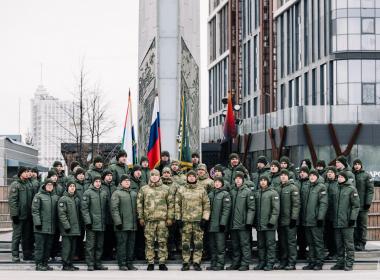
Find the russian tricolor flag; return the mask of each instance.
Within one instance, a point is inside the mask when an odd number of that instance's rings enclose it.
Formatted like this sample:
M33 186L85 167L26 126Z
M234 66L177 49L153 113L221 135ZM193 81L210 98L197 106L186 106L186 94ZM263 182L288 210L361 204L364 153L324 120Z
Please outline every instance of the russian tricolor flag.
M148 151L147 156L149 161L149 165L150 169L154 169L159 164L160 160L161 147L160 138L160 128L159 107L159 103L158 96L156 96L154 101L154 105L151 125L149 138Z

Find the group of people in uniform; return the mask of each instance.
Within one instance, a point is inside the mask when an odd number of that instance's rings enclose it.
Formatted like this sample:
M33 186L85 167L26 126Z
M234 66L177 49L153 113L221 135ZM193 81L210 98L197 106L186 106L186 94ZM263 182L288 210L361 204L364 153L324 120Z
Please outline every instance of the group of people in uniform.
M40 182L38 170L20 167L15 181L11 184L9 195L10 216L13 222L12 251L12 261L20 262L18 245L22 244L23 260L35 260L36 270L43 271L53 270L47 262L60 254L64 270L70 271L79 270L73 263L84 257L88 271L108 269L101 261L116 258L120 270L138 270L134 265L134 259L145 257L148 270L154 270L157 259L159 270L166 271L168 257L176 252L182 255L182 271L202 269L201 263L205 253L210 256L210 264L206 270L230 270L247 271L252 261L253 230L257 232L258 263L253 269L269 271L274 269L295 270L297 259L308 259L304 270L321 270L325 259L337 259L332 269L349 271L353 269L355 251L365 250L368 213L373 197L374 189L372 177L364 170L363 163L358 159L354 160L352 169L344 156L337 157L333 166L326 166L325 161L319 160L314 167L309 159L303 160L298 168L286 157L269 162L265 156L258 157L255 172L251 173L242 165L238 154L231 153L226 167L218 164L209 171L206 165L200 162L198 153L193 153L193 167L185 171L178 160L171 160L168 151L162 151L160 165L150 171L148 157L142 157L139 164L128 168L126 151L120 150L115 161L106 168L103 158L97 155L86 172L77 161L71 164L69 173L66 177L61 161L55 161L44 182ZM230 255L231 264L225 267L227 251ZM227 246L227 240L231 240L231 247Z

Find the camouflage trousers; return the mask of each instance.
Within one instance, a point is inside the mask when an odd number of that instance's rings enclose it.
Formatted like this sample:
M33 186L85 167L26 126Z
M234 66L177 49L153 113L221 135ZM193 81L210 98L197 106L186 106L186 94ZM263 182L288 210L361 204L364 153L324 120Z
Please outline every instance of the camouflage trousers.
M203 235L204 233L200 226L200 222L184 222L182 230L182 253L183 263L190 263L191 254L190 250L191 246L191 240L194 244L193 257L193 263L201 264L203 249Z
M158 256L160 264L164 264L168 257L167 241L168 237L168 229L165 221L147 221L145 225L144 233L145 239L145 253L148 264L153 264L154 262L155 253L154 248L155 240L157 240L158 246Z

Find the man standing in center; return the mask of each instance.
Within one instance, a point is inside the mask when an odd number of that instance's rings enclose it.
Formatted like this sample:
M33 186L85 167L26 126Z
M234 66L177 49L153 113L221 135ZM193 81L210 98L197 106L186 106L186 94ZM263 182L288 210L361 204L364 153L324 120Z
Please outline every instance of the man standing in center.
M192 239L194 244L193 261L194 270L198 271L202 270L200 266L203 248L203 233L206 229L207 223L210 216L210 203L205 188L197 183L197 179L195 171L191 170L187 174L187 184L178 189L175 200L176 202L175 207L176 223L182 230L182 252L183 264L182 271L186 271L190 269L189 264L191 255L190 251L191 241Z
M157 239L159 247L158 253L159 261L159 270L165 271L167 270L166 261L168 257L167 243L168 235L168 227L172 226L174 215L174 200L168 186L163 184L160 178L160 172L154 168L150 173L149 184L142 187L138 193L137 202L138 219L141 226L144 227L145 243L145 252L148 265L147 270L150 271L154 270L154 260L155 254L154 249L155 239Z

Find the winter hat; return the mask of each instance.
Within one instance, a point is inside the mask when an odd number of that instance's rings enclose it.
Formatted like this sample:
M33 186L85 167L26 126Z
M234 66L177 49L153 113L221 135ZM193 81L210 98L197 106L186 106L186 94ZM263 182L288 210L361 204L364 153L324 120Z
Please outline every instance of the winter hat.
M55 175L56 176L57 176L57 172L56 171L51 169L51 170L48 171L47 178L50 178Z
M43 184L42 187L45 191L45 186L50 183L51 184L54 186L55 183L50 179L46 179Z
M154 169L150 171L150 175L152 176L156 176L154 175L159 176L160 176L160 174L159 170L155 169Z
M302 162L305 162L308 168L310 169L312 164L311 163L310 159L306 158L307 159L303 159L301 162L300 167L302 164Z
M125 150L121 149L122 150L119 150L116 156L116 160L118 161L120 157L124 157L123 156L127 157L127 152Z
M163 168L162 173L163 173L167 172L171 174L171 169L170 168L166 166L166 167Z
M280 170L280 165L279 161L275 160L273 160L270 165L270 166L274 166L273 165L278 167Z
M193 170L189 170L187 173L186 177L190 177L188 176L192 175L196 177L197 175L195 171Z
M111 174L112 175L113 174L111 170L107 169L105 169L102 173L102 177L101 175L102 180L104 180L106 176Z
M102 156L98 155L99 156L94 157L93 162L95 164L99 162L104 163Z
M300 168L300 172L302 172L302 171L308 174L310 174L310 170L307 166L303 166L301 167Z
M161 153L161 157L165 156L170 157L170 155L168 151L162 151Z
M28 168L24 166L20 166L18 169L18 171L17 176L20 177L22 173L27 172L29 169Z
M125 180L129 180L130 182L130 176L126 174L123 174L120 178L120 182L121 182Z
M244 174L243 172L237 171L235 174L235 179L238 177L242 178L244 180L245 175Z
M289 179L290 175L290 174L288 170L287 169L283 169L280 171L280 175L283 175L284 174L288 176Z
M132 169L132 174L136 171L141 171L142 169L141 165L135 164Z
M312 174L317 176L318 178L319 176L319 174L317 170L313 169L311 169L309 173L309 175L313 175Z
M348 175L347 172L343 171L341 172L340 173L339 171L338 176L341 176L345 178L345 183L348 179Z
M140 160L140 165L143 163L141 162L148 161L148 158L146 156L142 156Z
M239 155L236 153L231 153L229 156L229 160L235 159L239 159Z
M268 161L266 157L264 156L259 156L257 160L257 163L261 163L265 165L269 164L268 163Z
M71 180L69 180L70 181L67 181L66 185L66 189L67 191L69 187L72 183L73 184L76 186L75 182Z
M170 165L171 166L175 165L180 166L180 162L177 160L173 160Z
M328 166L326 170L327 172L331 171L336 174L337 174L338 171L337 170L335 166Z
M193 152L191 156L193 159L195 157L200 158L199 153L197 152Z
M54 168L55 166L55 168L59 166L63 166L61 162L59 161L54 161L53 166Z
M101 177L97 175L95 175L92 179L92 183L93 183L97 180L101 180Z
M82 168L78 168L75 172L75 177L76 177L80 174L85 174L85 170Z
M70 170L73 171L75 167L79 166L81 164L77 161L72 161L74 162L71 162L70 166Z
M340 157L337 157L336 161L340 162L341 163L347 168L348 164L346 157L342 156L338 156Z
M203 170L207 172L207 168L206 164L201 163L201 164L198 165L197 170Z
M283 155L280 159L280 163L283 162L285 162L289 167L290 163L290 159L288 157L284 156Z
M362 161L360 159L356 159L353 161L353 165L358 164L362 166L363 166Z
M270 181L268 176L266 175L261 175L259 181L264 180L266 180L268 183L268 185Z
M318 160L316 163L316 167L320 166L324 168L326 167L326 164L324 160Z
M215 176L214 181L218 181L222 183L222 186L224 186L224 181L223 177L216 177Z
M34 167L30 170L34 173L37 173L38 175L39 171L37 167Z
M214 171L218 171L223 173L224 169L222 165L220 164L218 164L214 166Z

